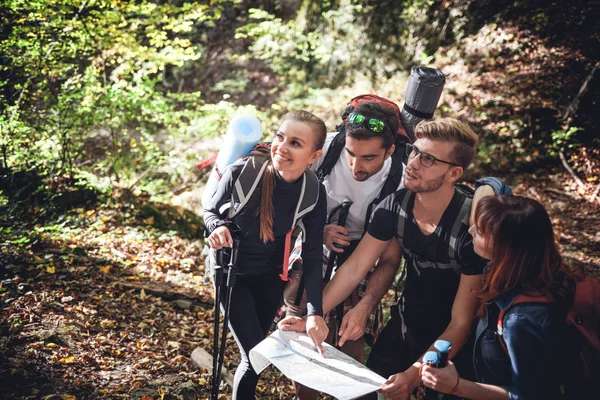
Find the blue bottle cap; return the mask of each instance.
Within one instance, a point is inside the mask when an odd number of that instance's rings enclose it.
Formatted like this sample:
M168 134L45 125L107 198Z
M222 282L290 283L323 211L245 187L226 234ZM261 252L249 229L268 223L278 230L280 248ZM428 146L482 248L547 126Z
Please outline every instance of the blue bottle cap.
M435 366L439 365L440 361L440 358L438 353L434 351L429 351L424 354L422 362L426 364L431 364Z
M441 353L449 353L452 345L451 344L449 341L443 340L437 340L434 344L435 349L437 350Z

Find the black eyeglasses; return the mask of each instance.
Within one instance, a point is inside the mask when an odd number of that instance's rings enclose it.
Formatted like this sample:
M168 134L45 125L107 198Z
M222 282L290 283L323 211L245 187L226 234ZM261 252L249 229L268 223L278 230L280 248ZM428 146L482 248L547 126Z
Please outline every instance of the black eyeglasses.
M436 161L442 163L448 164L454 166L460 166L460 165L452 162L446 161L439 159L428 153L422 151L415 146L410 144L406 144L406 154L410 160L420 155L420 162L424 167L429 168L433 166Z
M374 118L368 118L360 114L356 113L351 113L349 116L349 124L364 124L373 132L378 133L382 132L385 127L384 122L378 119Z

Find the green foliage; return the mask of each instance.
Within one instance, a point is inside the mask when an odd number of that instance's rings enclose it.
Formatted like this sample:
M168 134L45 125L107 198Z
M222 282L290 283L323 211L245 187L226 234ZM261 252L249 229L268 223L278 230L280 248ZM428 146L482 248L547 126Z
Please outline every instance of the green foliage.
M581 144L578 142L577 137L578 133L583 131L583 129L578 127L569 127L569 130L558 130L551 133L552 142L551 149L555 152L563 152L568 149L571 150L578 148Z
M484 164L495 164L499 151L509 151L511 155L503 157L509 166L517 159L527 159L533 145L550 146L549 156L561 149L572 148L585 139L572 129L565 133L557 129L556 119L545 116L558 107L545 97L538 118L531 110L540 106L541 92L555 100L565 95L562 86L547 78L529 84L530 74L522 74L511 60L540 52L539 42L528 42L504 29L502 18L524 23L540 35L556 23L557 8L520 3L425 0L380 1L364 0L273 2L244 2L237 0L194 2L142 0L134 2L99 0L6 0L0 7L2 17L0 55L0 166L14 171L37 170L43 178L65 176L78 187L109 195L114 187L150 192L154 200L167 200L171 189L196 179L193 166L206 155L198 153L197 141L222 134L234 113L250 113L262 119L267 137L287 109L306 108L326 118L332 129L346 100L362 91L373 91L401 102L410 66L443 63L440 50L477 31L481 41L466 38L461 56L471 73L484 75L502 69L501 94L483 96L486 103L468 102L467 115L490 132L479 151ZM589 133L594 131L585 122L575 122ZM504 107L509 118L498 120ZM456 107L448 108L445 114L456 114ZM550 68L560 68L559 62L549 62ZM474 83L469 95L481 89ZM535 85L536 90L523 90Z
M163 136L176 136L185 131L191 120L202 118L202 103L199 92L165 92L166 77L176 69L200 61L207 43L206 34L214 29L214 21L220 18L222 4L230 2L216 2L212 5L186 3L179 6L148 1L116 3L108 1L81 2L44 0L25 2L14 0L4 4L8 21L7 39L0 44L1 61L0 70L12 79L0 83L0 100L1 158L3 166L15 169L39 169L44 175L76 174L89 177L89 172L111 176L114 184L130 185L152 177L145 171L164 165L170 150Z

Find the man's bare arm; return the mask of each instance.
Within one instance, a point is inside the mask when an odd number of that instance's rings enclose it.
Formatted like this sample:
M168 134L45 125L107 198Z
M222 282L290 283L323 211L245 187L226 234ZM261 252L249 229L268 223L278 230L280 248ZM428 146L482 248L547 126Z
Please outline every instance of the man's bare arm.
M374 271L371 275L364 295L357 305L363 304L368 314L372 313L392 284L399 267L402 258L401 247L398 240L391 240L381 256Z
M440 335L439 339L448 340L452 345L451 358L462 348L467 341L473 328L479 303L479 298L475 296L473 292L481 288L482 284L482 275L463 275L461 277L459 287L453 304L451 321L445 331Z
M449 341L452 345L450 359L463 347L467 340L473 327L479 300L471 291L481 288L482 282L482 275L461 275L459 287L453 304L451 321L446 329L438 338ZM419 372L422 356L412 364L413 365L403 372L394 375L385 383L379 391L383 393L392 393L396 391L410 394L420 383ZM433 350L433 342L428 350Z
M347 340L357 340L364 335L365 329L369 315L373 312L380 302L382 298L392 284L401 260L401 248L397 240L391 240L381 256L374 271L370 276L366 290L361 300L351 309L345 314L339 328L339 333L340 337L339 344L342 347Z
M323 293L323 312L327 313L334 308L348 297L366 275L377 260L384 251L390 241L382 241L374 238L370 234L366 233L361 240L352 254L341 267L339 266L333 278L326 287Z

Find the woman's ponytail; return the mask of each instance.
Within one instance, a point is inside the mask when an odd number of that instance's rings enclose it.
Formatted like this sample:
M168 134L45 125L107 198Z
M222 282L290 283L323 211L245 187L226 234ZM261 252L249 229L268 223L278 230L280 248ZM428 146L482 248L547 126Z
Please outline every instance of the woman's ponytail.
M260 225L260 238L265 243L275 240L273 229L273 215L274 211L273 202L273 194L275 182L275 172L271 157L266 161L268 164L263 174L262 181L261 200L260 219L259 217Z

